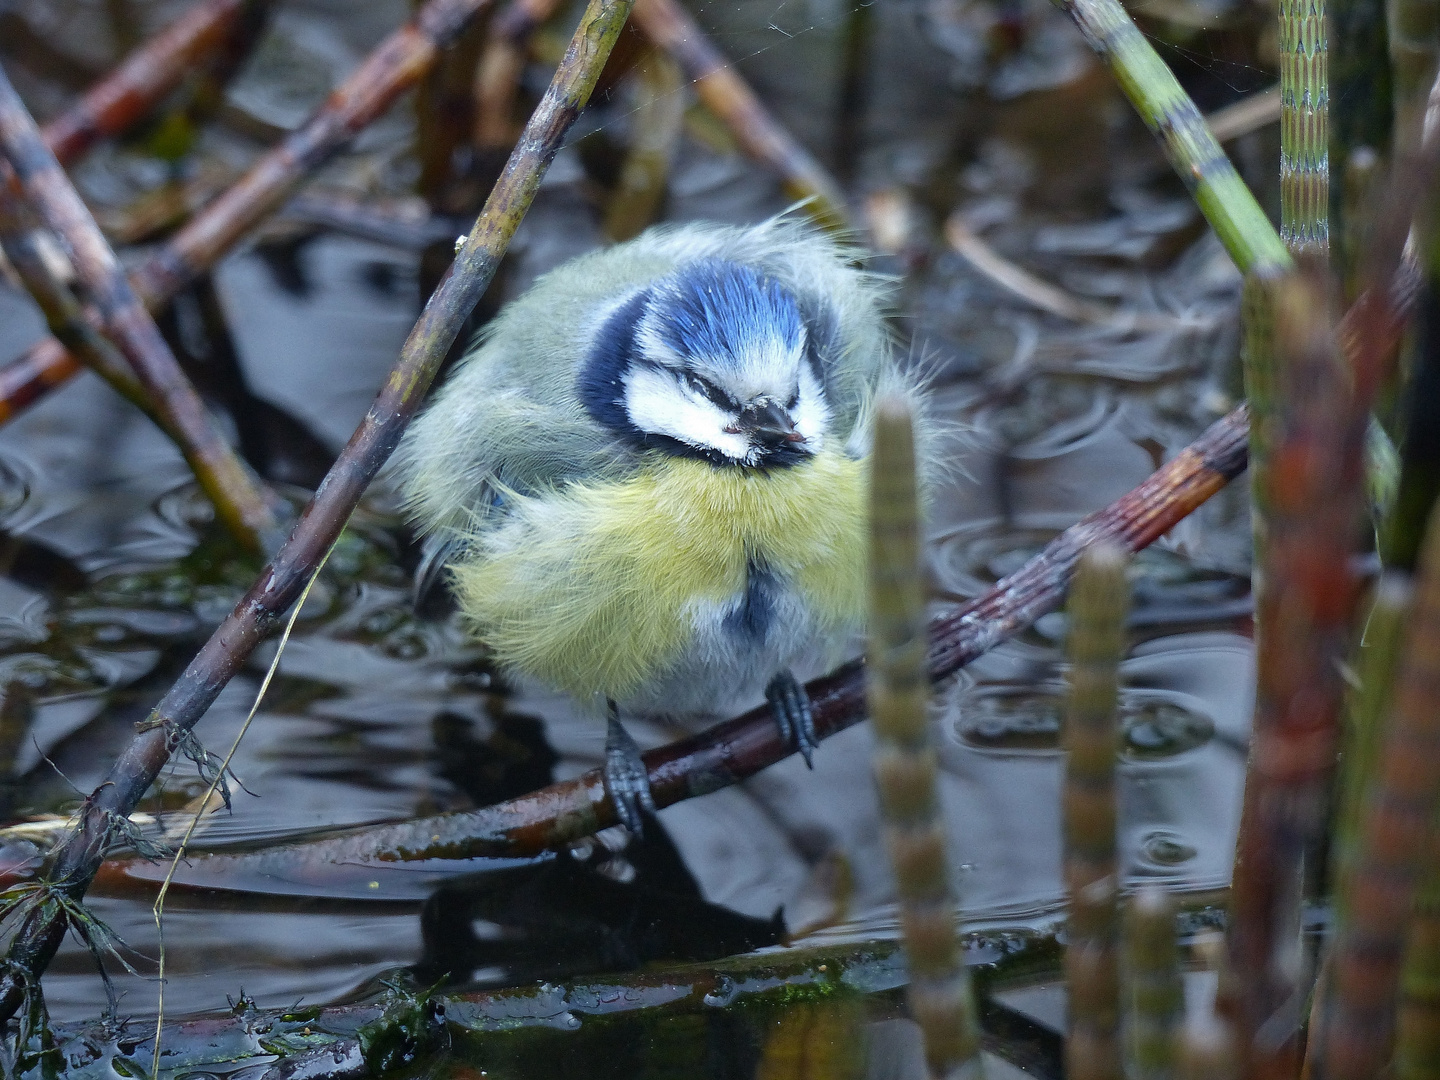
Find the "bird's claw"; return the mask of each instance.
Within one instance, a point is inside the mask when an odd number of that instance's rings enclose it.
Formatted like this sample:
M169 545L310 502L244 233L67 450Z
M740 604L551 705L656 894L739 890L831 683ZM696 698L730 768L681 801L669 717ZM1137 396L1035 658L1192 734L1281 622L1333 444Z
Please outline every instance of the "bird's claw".
M637 838L643 836L643 823L642 812L653 816L657 811L649 785L648 774L637 744L612 711L608 722L603 773L604 783L621 823Z
M766 688L766 697L772 707L782 740L799 751L808 766L813 769L813 753L818 744L811 702L804 688L790 671L786 670L777 675Z

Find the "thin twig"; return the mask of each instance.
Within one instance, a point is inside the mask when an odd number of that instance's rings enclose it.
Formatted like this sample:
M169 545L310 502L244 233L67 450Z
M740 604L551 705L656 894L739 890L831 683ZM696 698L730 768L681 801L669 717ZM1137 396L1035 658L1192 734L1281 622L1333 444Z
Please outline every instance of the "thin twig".
M256 554L265 550L278 527L272 504L257 478L246 468L224 438L197 392L187 379L156 325L135 296L117 259L89 211L47 145L23 103L0 68L0 145L29 201L65 245L79 280L95 307L104 330L121 350L179 442L197 479L230 531Z
M754 92L676 0L637 0L634 16L635 24L651 41L674 57L690 80L701 103L724 122L746 153L776 170L785 182L787 193L796 198L811 200L806 209L825 227L849 228L849 216L842 191L822 165L770 114Z
M1281 102L1279 88L1273 87L1267 90L1252 93L1231 104L1216 110L1205 117L1206 123L1217 142L1222 144L1252 133L1280 120L1281 114Z
M47 858L41 879L76 902L83 895L104 856L109 821L132 811L185 737L299 593L413 417L460 328L487 287L562 140L585 105L634 0L591 0L566 54L477 221L402 348L398 363L284 546L168 692L79 811L77 825ZM11 1016L22 1001L25 984L37 980L60 944L66 926L52 915L34 913L23 921L12 940L0 981L0 1016Z
M955 212L945 223L945 236L952 249L966 258L975 269L1000 286L1036 308L1075 322L1090 323L1137 332L1171 331L1191 325L1191 321L1173 315L1130 312L1082 299L1030 273L1002 256L971 229L962 212Z

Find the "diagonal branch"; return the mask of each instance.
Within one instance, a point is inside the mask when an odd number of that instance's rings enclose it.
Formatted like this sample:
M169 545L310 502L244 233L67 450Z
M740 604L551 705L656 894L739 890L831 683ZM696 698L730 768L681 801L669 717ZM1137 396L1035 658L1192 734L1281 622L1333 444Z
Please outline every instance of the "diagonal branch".
M128 56L68 109L45 126L43 133L47 143L61 164L71 164L98 141L129 129L200 65L220 54L240 54L261 25L274 0L203 0Z
M351 142L365 127L382 115L433 66L441 50L492 0L430 0L414 17L384 40L299 128L256 161L249 171L134 270L130 282L148 309L157 310L204 272L287 199L297 186ZM80 371L80 364L57 339L48 337L0 369L0 424Z
M403 346L395 368L283 547L164 697L112 767L105 781L83 802L74 827L45 861L41 877L73 901L81 898L104 857L113 817L128 815L156 779L172 753L300 593L313 570L338 535L371 480L389 456L417 409L468 315L487 287L562 140L584 107L634 0L591 0L565 56L445 279L437 288ZM66 926L53 916L34 912L22 922L10 944L0 981L0 1019L12 1015L59 946Z
M0 146L29 202L64 243L82 285L96 308L105 332L117 344L169 426L180 438L180 447L205 492L232 533L257 554L266 548L266 537L278 529L272 506L261 486L224 439L200 397L183 372L156 325L135 296L118 261L91 214L45 142L32 117L0 67Z

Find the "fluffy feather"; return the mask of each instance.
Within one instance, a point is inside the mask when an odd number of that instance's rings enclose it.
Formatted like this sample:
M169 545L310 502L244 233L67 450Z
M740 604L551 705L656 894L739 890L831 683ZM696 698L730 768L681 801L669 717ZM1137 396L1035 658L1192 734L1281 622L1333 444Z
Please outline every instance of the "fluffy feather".
M714 712L757 691L800 656L840 645L862 625L868 420L877 393L894 390L921 398L915 378L895 365L883 318L888 282L853 267L854 252L795 220L783 217L752 227L696 225L652 229L633 241L579 257L546 275L492 321L403 440L396 459L411 511L420 527L459 551L449 565L461 608L503 666L583 699L609 697L637 711ZM586 407L581 382L621 378L593 358L630 349L641 328L639 295L674 280L678 270L718 260L752 269L758 282L794 298L803 327L783 326L777 341L803 344L823 385L824 400L801 411L817 437L802 461L782 468L738 468L638 445L619 434L620 409L613 418ZM666 347L724 349L733 328L701 322L683 332L648 329ZM782 324L773 296L731 298Z

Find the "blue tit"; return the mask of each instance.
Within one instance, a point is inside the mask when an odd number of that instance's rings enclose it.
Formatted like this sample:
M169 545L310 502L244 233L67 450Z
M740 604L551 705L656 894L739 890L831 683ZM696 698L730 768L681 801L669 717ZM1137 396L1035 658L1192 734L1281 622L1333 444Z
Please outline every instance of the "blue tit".
M917 381L896 363L883 317L887 284L853 265L856 252L784 215L751 228L702 224L653 228L632 241L578 257L543 276L488 325L399 445L397 463L409 510L442 555L462 614L502 669L610 710L604 778L623 823L639 832L641 807L653 811L643 765L616 712L712 717L764 691L787 742L809 758L816 741L808 698L790 670L801 659L834 662L865 623L869 414L881 393L902 393L919 404Z

